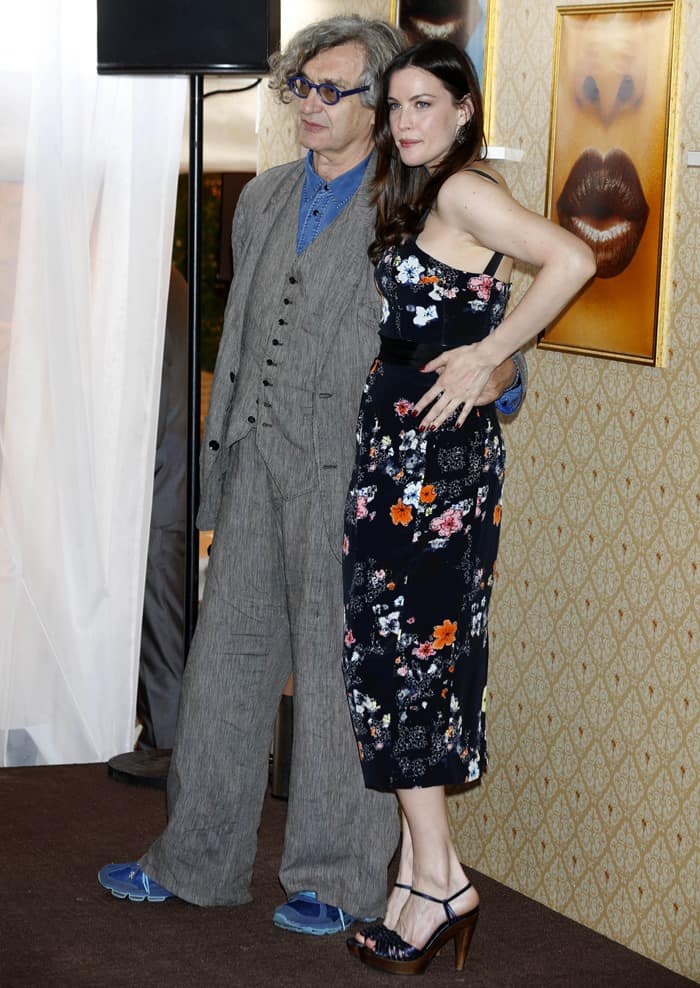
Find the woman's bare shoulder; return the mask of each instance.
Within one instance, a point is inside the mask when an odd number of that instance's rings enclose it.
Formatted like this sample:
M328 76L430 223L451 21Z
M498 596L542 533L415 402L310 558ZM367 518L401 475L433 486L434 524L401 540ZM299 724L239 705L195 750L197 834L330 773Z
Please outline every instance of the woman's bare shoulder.
M485 161L477 161L467 167L450 175L441 186L441 192L446 192L449 196L466 192L482 194L487 188L496 186L510 194L510 190L504 177L489 163Z

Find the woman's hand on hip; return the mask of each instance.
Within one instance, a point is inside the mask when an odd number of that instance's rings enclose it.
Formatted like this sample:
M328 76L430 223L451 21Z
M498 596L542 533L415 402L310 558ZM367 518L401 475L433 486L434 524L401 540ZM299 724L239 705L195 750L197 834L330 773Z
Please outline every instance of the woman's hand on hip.
M472 409L477 403L494 369L494 365L485 360L478 343L449 350L430 361L421 369L425 373L437 373L437 379L416 404L412 414L418 415L426 411L420 423L421 429L436 429L460 408L456 423L457 427L461 426Z

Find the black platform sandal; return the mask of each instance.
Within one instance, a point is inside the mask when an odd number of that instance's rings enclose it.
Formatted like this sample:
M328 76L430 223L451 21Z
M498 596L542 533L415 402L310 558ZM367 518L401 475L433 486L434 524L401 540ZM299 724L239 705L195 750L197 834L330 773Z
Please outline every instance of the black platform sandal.
M443 905L447 919L433 933L424 947L419 949L404 941L395 930L390 930L381 924L373 928L373 933L369 935L375 942L375 948L364 947L359 950L359 958L368 966L390 973L405 975L422 974L433 958L448 941L453 939L455 944L455 967L457 971L463 970L473 934L479 916L479 905L459 917L448 904L472 887L469 881L464 887L448 898L443 900L413 889L409 890L412 894Z
M363 928L360 932L365 939L375 939L378 931L385 928L383 924L378 922ZM354 936L346 940L346 944L348 949L353 956L359 957L361 951L365 949L364 944L360 943ZM404 883L395 882L393 887L411 891L411 886Z

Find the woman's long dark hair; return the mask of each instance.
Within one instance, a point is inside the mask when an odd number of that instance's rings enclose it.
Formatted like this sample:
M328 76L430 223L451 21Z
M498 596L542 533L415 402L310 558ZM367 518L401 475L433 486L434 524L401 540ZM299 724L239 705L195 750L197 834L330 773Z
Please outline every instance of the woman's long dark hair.
M375 237L367 252L375 264L386 247L400 242L408 235L415 235L422 227L425 215L433 204L444 181L451 175L485 156L483 103L476 71L469 57L451 42L436 40L418 44L400 53L385 70L377 103L374 130L374 138L378 154L376 173L373 186L373 197L377 210ZM390 131L388 96L390 81L396 71L408 67L420 68L436 77L458 103L466 96L471 96L473 112L462 133L464 140L454 144L432 174L422 167L410 167L402 163Z

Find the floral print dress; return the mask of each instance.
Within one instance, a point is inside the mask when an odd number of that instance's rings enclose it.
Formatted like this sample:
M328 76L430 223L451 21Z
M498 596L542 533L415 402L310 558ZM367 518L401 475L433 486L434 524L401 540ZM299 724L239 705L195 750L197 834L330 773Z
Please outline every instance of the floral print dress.
M342 668L366 786L381 790L461 783L479 778L486 759L485 714L488 644L488 611L500 527L505 454L494 405L473 409L461 429L455 426L456 414L435 431L418 432L420 421L410 413L435 378L417 368L377 359L366 382L358 420L356 462L346 503L343 561L346 626ZM503 318L511 287L493 277L502 256L495 254L485 273L469 274L431 258L412 240L388 250L377 266L376 281L383 299L382 338L451 347L476 342L492 331Z

